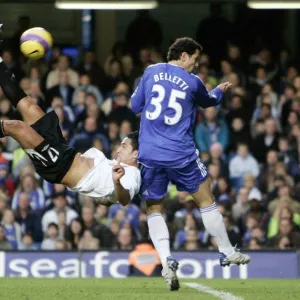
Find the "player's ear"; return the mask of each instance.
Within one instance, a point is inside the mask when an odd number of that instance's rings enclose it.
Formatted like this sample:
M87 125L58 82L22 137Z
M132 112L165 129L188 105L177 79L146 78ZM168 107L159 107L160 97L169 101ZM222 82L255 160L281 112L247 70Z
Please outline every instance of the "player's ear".
M133 153L133 158L136 160L138 156L138 150L134 150Z
M186 59L186 52L183 52L180 57L180 60L184 62Z

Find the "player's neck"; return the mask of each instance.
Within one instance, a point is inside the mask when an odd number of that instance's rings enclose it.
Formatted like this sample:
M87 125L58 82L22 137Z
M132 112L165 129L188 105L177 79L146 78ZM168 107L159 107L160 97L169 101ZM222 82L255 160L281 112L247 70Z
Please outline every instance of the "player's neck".
M170 64L184 68L181 61L179 60L174 60L167 62Z
M132 163L130 162L126 162L128 163L123 163L129 166L132 166L138 168L138 163L136 162Z

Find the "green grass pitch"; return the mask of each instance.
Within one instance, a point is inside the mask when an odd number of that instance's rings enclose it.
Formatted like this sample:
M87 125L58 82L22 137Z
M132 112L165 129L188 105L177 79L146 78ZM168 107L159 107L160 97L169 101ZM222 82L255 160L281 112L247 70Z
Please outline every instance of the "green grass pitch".
M208 280L204 279L196 280L181 280L181 289L177 292L169 292L162 278L146 278L112 279L108 278L102 279L58 279L60 278L48 279L18 278L0 278L0 299L11 300L90 300L153 300L180 300L184 299L191 300L235 299L244 300L271 300L300 299L300 280L292 280L284 279L272 280L259 279L255 280L217 279ZM199 283L216 291L221 291L230 293L234 297L222 298L193 289L184 285L187 282Z

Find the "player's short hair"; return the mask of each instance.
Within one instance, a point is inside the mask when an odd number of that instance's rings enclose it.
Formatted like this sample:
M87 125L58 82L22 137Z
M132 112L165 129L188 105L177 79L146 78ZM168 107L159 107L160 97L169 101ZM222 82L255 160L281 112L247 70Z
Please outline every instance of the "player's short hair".
M139 145L138 140L139 135L138 131L136 131L129 133L127 136L127 138L131 139L131 143L133 150L137 150L139 149Z
M192 55L198 50L201 52L203 49L201 45L191 38L187 37L182 37L184 38L178 38L169 48L167 56L167 60L169 61L176 60L180 59L181 54L184 52L189 53L187 54Z

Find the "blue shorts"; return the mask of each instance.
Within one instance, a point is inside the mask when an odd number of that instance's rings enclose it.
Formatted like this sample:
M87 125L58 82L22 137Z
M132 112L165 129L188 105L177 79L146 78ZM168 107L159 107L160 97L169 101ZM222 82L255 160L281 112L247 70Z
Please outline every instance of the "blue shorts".
M197 192L200 184L206 180L208 176L208 172L206 168L199 158L197 160L190 163L181 168L149 168L143 165L142 165L141 169L142 183L140 191L141 196L143 200L159 200L166 196L169 183L176 185L178 191L184 191L188 192L192 194Z

